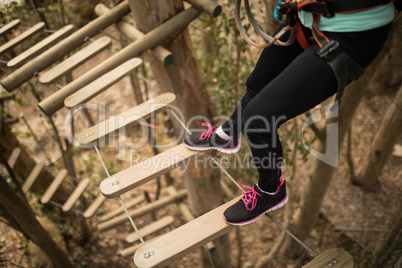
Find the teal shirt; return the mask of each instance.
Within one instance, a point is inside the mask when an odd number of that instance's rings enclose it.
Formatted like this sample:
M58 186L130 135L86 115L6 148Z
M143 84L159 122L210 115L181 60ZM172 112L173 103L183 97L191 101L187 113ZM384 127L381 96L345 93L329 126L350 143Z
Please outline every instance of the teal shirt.
M385 25L389 23L393 20L395 11L395 7L393 3L390 3L385 5L359 12L346 14L335 14L335 16L330 18L326 18L322 16L318 24L318 28L322 31L333 32L349 32L364 31L380 27ZM299 11L299 18L302 24L310 29L312 26L312 14L304 11Z

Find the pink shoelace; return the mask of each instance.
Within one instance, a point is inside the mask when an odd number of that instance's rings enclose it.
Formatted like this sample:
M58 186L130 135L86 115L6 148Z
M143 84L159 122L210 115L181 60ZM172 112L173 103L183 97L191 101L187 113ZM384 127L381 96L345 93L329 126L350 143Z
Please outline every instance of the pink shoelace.
M254 188L254 186L250 187L249 186L241 185L243 187L241 192L245 195L244 196L242 199L246 206L247 210L251 211L250 212L254 209L257 204L257 195L260 196L261 196ZM248 191L246 192L244 191L248 189ZM251 203L251 209L249 206Z
M214 127L209 124L210 123L205 122L200 125L207 126L208 128L208 130L204 132L201 133L201 140L207 139L208 140L212 134L214 134L217 129L217 127Z

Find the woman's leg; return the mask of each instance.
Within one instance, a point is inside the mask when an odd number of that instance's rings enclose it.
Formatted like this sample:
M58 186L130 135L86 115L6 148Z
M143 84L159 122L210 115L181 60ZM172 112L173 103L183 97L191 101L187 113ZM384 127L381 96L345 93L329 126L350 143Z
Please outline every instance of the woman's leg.
M282 206L287 202L286 185L284 181L279 180L280 168L276 163L281 162L283 152L277 133L278 127L288 120L310 109L337 92L337 82L334 74L327 62L316 54L314 47L310 47L299 56L282 72L259 92L247 105L242 114L242 131L251 149L259 174L258 184L252 187L245 187L250 189L245 193L244 197L225 211L223 216L228 223L235 225L241 225L251 223L266 213ZM376 57L385 41L391 25L387 25L370 31L344 34L328 33L331 39L336 39L347 54L364 68ZM377 39L373 42L369 42L373 37ZM263 164L270 163L270 165Z
M277 133L277 128L288 120L298 115L307 111L331 96L336 93L337 87L336 79L329 65L316 54L315 50L311 47L294 60L285 70L270 83L254 98L249 103L244 110L242 116L242 131L252 152L254 161L259 174L259 180L258 184L262 190L269 192L275 192L279 186L280 166L282 162L283 156L282 146Z
M283 123L307 111L320 103L337 92L337 82L332 70L325 60L319 57L316 53L314 47L310 47L298 57L279 75L260 92L253 100L249 102L243 113L242 120L244 136L249 144L259 172L259 180L258 184L264 191L275 192L279 185L280 165L283 155L281 144L276 130ZM387 25L382 27L368 31L355 33L327 33L328 37L339 42L343 50L359 64L366 68L379 52L386 39L391 25ZM267 129L267 124L270 130L262 132L258 129Z
M247 105L263 88L286 68L303 50L301 46L296 42L290 46L286 47L273 45L263 50L257 63L255 68L249 77L246 83L247 90L245 94L242 98L237 108L227 121L219 128L217 128L205 123L203 125L208 127L207 131L200 133L195 133L185 137L183 141L185 146L193 150L200 150L200 151L212 149L225 153L236 153L240 148L238 140L241 126L241 112ZM283 38L287 38L285 35Z
M252 99L268 84L276 77L299 55L304 51L297 41L291 45L286 47L273 45L264 49L261 54L254 69L246 81L246 90L245 94L240 101L239 104L234 112L222 126L223 131L228 135L237 137L241 130L241 113ZM285 36L284 40L289 37Z

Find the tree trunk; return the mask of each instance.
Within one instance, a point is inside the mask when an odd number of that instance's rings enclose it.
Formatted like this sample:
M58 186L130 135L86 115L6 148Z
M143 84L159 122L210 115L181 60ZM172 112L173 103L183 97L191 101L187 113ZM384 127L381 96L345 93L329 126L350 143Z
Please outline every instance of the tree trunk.
M22 231L27 238L34 242L47 256L52 263L54 267L74 267L67 256L58 246L39 223L30 207L14 192L2 176L0 176L0 206L6 210L1 213L9 221L14 223L10 226L17 225L18 227L17 231Z
M195 116L204 116L207 120L212 118L209 97L206 91L201 88L203 81L203 77L196 58L194 49L191 42L187 28L182 31L174 34L165 47L173 54L175 59L173 64L167 67L147 56L152 63L151 68L161 92L172 92L176 94L177 98L176 104L184 116L183 120L188 120ZM188 177L187 184L189 188L190 202L195 213L194 214L198 216L214 208L223 203L223 195L219 183L219 172L210 167L202 168L203 164L198 163L199 167L195 167L195 161L187 169L184 175ZM183 10L183 5L181 0L150 0L146 1L130 0L129 2L134 18L137 23L137 28L146 33L153 29L176 14ZM226 267L230 261L230 247L227 235L214 241L216 245L216 251L213 255L213 260L216 267ZM180 131L180 126L176 124L176 129ZM176 123L176 119L172 122Z
M12 152L14 148L20 147L21 153L15 166L13 169L20 183L22 184L34 167L36 163L29 155L12 132L8 126L4 125L3 124L0 138L0 142L5 149L3 153L4 157L8 159ZM31 191L41 196L46 190L53 180L54 176L45 169L43 169L34 185L32 186ZM69 188L62 184L53 196L52 200L60 203L64 203L67 199L71 192Z
M381 126L375 135L369 152L363 160L357 172L357 184L361 185L364 189L373 190L378 183L379 176L386 162L391 154L395 143L400 135L402 130L402 113L400 109L402 106L402 85L384 116Z
M402 212L401 209L399 215L397 218L394 222L391 229L385 238L383 242L381 247L375 252L376 257L379 259L379 263L384 265L385 266L386 265L386 261L393 256L398 256L397 251L399 251L401 247L402 239Z
M303 189L300 205L289 225L289 230L303 241L308 237L318 218L323 200L335 169L334 167L316 158L314 160L314 166ZM378 64L385 55L384 50L366 71L364 76L357 81L348 86L342 99L342 103L339 108L339 114L338 119L339 123L338 132L338 141L337 148L339 152L351 123L358 105L369 82L368 78L372 78L377 68ZM302 250L301 246L289 236L285 236L282 242L282 245L279 254L288 258L296 258L301 254ZM319 147L318 151L325 152L326 148L326 139L319 141Z
M176 33L172 37L169 44L165 46L174 56L174 63L167 68L161 63L147 56L151 63L151 68L161 92L172 92L176 94L178 107L182 112L186 119L201 115L211 118L209 107L209 97L206 91L201 88L203 81L203 77L197 61L187 28L180 33ZM144 1L136 1L130 0L129 3L135 20L140 31L147 33L173 16L183 10L182 2L178 0L166 0L160 1L154 0Z

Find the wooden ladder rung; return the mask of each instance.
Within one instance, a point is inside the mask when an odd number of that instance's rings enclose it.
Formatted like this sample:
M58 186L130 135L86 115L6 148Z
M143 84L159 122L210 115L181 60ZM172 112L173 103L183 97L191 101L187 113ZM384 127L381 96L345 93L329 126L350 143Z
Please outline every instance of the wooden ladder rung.
M235 227L226 223L223 218L223 212L230 206L237 202L241 197L232 200L182 226L143 246L137 250L134 256L134 262L137 267L146 267L165 266L174 261L184 256L205 244L228 232ZM148 258L144 258L145 254L151 252L152 250L154 254Z
M106 221L120 214L124 213L124 208L120 206L120 207L104 215L100 218L100 221ZM145 200L144 194L140 196L138 196L126 203L125 204L126 208L128 209L133 207L134 206L139 204Z
M39 77L39 81L44 84L48 84L53 82L60 78L84 62L90 59L108 47L111 43L111 38L107 37L101 37L76 53L71 56L51 69L44 73Z
M79 104L83 103L100 94L108 88L136 69L141 66L142 60L139 58L133 58L120 65L114 69L95 80L68 97L64 100L64 104L66 108L71 108Z
M303 266L301 267L304 268L330 267L343 268L352 268L354 267L354 263L353 258L349 253L342 249L337 248L333 248L327 250L316 257L310 262Z
M174 222L174 218L171 216L167 216L155 221L140 229L139 228L139 232L143 238L154 233L168 226ZM139 240L139 237L136 232L132 232L134 233L130 233L126 238L127 243L133 243Z
M68 173L66 169L62 169L55 178L47 189L41 198L41 202L44 204L48 203L61 184L64 179L67 175Z
M182 202L180 203L179 204L179 208L182 214L186 221L187 222L189 222L195 219L188 206ZM216 247L213 241L209 241L206 245L203 246L211 253L212 253L215 251Z
M67 200L62 207L62 210L65 211L65 212L70 210L77 201L88 185L90 181L89 179L84 179L79 183L73 192Z
M0 55L5 53L9 51L19 44L33 35L44 28L45 27L45 23L44 22L40 22L35 25L22 33L8 42L4 44L0 47Z
M4 26L0 28L0 36L1 36L7 33L13 29L19 26L20 22L20 20L19 19L15 19Z
M87 208L83 215L85 218L89 218L93 216L96 211L102 204L106 199L102 194L99 194L92 204Z
M129 211L129 213L132 218L139 217L146 214L161 208L167 205L178 201L182 199L187 196L187 190L186 189L178 191L176 195L162 198L154 202L148 204L140 208ZM103 222L98 225L98 229L101 231L105 231L110 229L118 225L123 223L128 220L127 214L123 214L118 216L107 221Z
M175 168L179 167L182 163L197 154L205 152L190 150L183 144L180 144L165 151L157 155L150 159L145 160L129 168L117 173L110 177L103 180L100 185L100 188L104 196L108 198L116 197L130 190L164 174Z
M120 251L120 255L124 258L126 258L131 256L143 245L140 243L135 245L134 245L130 247L124 249ZM156 239L162 236L156 236L156 237L149 239L146 242L145 240L145 244L147 244Z
M15 148L14 148L7 162L11 169L13 169L20 155L21 151L22 150L18 147L17 147Z
M46 38L25 51L19 55L8 62L7 65L9 67L17 67L21 66L26 62L39 54L55 44L61 39L72 33L74 29L73 25L70 24L62 28Z
M170 104L175 100L176 96L172 93L164 93L143 103L128 110L118 115L109 118L109 119L102 122L87 129L80 133L78 137L78 141L82 144L88 144L106 136L107 135L116 131L133 123L137 122L141 119L145 119L151 115L151 113L160 112L164 111L168 106Z
M185 203L181 202L178 205L181 212L186 222L189 222L195 219L194 215L192 213L189 208ZM210 242L205 245L204 244L205 249L212 253L214 252L216 248L214 243L215 242L211 241ZM169 186L167 189L168 193L171 195L176 193L176 189L172 186Z
M26 193L28 192L36 180L43 169L45 165L45 162L40 162L36 164L33 169L24 183L22 187L23 192Z

